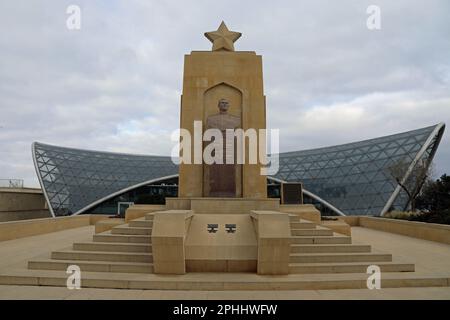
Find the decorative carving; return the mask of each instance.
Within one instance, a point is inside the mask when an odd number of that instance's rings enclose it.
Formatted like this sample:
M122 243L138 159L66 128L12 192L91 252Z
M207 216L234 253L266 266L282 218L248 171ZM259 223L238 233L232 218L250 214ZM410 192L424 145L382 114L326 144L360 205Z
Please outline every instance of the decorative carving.
M236 224L226 224L225 226L227 234L228 233L235 233L236 231Z
M209 39L213 44L212 51L218 51L222 50L229 51L234 51L234 42L241 37L242 34L238 32L234 32L229 30L223 21L222 22L217 31L207 32L205 33L205 37Z
M218 227L218 224L207 224L207 231L210 233L217 233L218 229L217 231Z

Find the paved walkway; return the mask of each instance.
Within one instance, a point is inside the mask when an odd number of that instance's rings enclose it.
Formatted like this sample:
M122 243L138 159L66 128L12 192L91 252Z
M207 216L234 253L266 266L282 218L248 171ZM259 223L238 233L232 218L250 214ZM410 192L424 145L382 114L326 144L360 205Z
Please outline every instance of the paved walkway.
M411 299L428 300L426 299L445 300L450 300L450 288L413 288L385 289L371 291L369 290L337 290L303 291L215 291L161 291L139 290L97 289L86 288L78 290L68 290L67 288L53 287L11 286L0 286L0 300L5 299L58 299L71 300L128 299L134 300L141 299L163 299L186 300L279 300L362 300Z
M297 300L304 299L439 299L450 300L450 287L442 288L409 288L370 290L330 290L308 291L218 291L159 291L103 289L82 288L81 290L70 290L58 287L0 286L0 299L198 299L202 300L211 299L293 299ZM353 236L353 242L371 244L374 250L392 253L394 257L394 261L415 263L417 272L424 274L439 274L450 275L450 245L443 244L364 228L357 227L352 228ZM49 256L51 251L67 248L74 242L91 240L94 230L91 226L20 239L0 242L0 273L13 270L25 269L28 260L38 257Z
M377 250L393 254L393 261L414 263L416 267L416 272L426 274L450 274L450 245L431 241L424 240L367 228L357 227L352 227L352 238L354 243L359 242L372 245L373 250Z

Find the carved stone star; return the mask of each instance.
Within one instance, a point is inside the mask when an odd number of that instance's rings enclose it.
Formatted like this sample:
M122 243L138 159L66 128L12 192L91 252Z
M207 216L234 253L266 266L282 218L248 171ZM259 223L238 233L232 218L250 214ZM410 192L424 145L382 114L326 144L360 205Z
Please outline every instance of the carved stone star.
M230 51L234 51L234 42L241 37L242 34L238 32L230 31L227 27L223 21L222 22L217 31L207 32L205 33L205 37L210 40L213 44L212 51L218 51L223 50Z

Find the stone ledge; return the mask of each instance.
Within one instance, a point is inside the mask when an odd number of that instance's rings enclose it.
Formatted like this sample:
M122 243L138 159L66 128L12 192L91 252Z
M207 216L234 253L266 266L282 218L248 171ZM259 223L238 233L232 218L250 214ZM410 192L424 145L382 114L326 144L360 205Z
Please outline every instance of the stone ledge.
M26 237L45 234L69 229L82 227L92 225L101 220L109 219L107 215L77 215L75 216L70 216L64 217L33 219L29 220L2 222L0 224L0 241L12 240Z
M351 236L351 228L349 224L348 224L344 221L322 221L322 226L332 230L337 233L349 236Z
M111 230L113 228L116 226L120 225L125 224L125 219L115 218L107 218L109 219L102 220L96 223L95 224L95 234L100 233Z
M398 234L420 239L448 244L450 244L450 225L437 224L414 221L376 217L364 216L347 216L345 217L336 217L337 219L345 222L352 226L358 226L382 231L391 233Z

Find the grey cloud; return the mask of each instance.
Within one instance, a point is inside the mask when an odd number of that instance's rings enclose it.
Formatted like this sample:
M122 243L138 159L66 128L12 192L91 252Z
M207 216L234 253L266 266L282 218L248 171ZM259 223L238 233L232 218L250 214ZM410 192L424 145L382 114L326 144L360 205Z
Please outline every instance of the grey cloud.
M3 31L0 40L0 178L24 178L29 185L37 185L30 153L31 142L37 141L82 148L146 154L169 154L172 147L169 134L179 126L179 105L182 81L183 55L193 50L210 50L210 44L203 36L203 32L214 30L223 19L232 30L243 32L243 36L236 44L236 50L253 50L263 55L265 88L267 99L268 126L281 129L281 151L303 149L348 142L427 126L450 119L450 40L448 36L450 4L446 1L376 1L382 11L382 31L370 31L365 27L367 6L373 1L285 1L278 3L271 1L228 1L224 2L198 1L49 1L8 0L0 2L0 27ZM65 28L66 8L70 4L79 4L82 10L82 30L71 32ZM437 172L450 172L449 142L446 135L438 152Z

